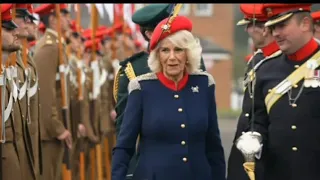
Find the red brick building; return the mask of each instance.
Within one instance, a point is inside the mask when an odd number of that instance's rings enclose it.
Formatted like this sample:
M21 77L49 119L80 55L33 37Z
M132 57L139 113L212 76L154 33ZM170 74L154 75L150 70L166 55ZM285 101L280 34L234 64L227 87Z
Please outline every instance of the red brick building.
M219 110L220 109L230 109L231 105L232 79L232 74L233 70L232 63L232 57L234 45L234 22L233 5L229 4L184 4L180 14L188 16L192 20L193 24L193 33L200 38L211 42L211 49L216 49L216 51L207 52L203 51L203 57L206 63L213 63L213 67L207 70L214 76L216 83L216 97ZM205 47L206 45L201 42L204 50L210 47Z

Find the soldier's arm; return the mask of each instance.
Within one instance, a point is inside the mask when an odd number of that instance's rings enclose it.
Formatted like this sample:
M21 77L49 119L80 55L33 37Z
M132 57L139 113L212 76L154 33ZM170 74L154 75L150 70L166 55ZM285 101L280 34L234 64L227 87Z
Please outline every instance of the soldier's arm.
M108 89L110 85L108 80L108 78L102 86L101 93L101 103L100 114L102 114L101 119L101 132L106 133L106 132L110 132L110 124L111 126L110 120L111 122L110 113L110 107L109 100L113 97L109 96L109 92Z
M120 131L117 141L117 144L113 151L112 164L112 180L121 180L125 179L127 171L128 171L128 167L130 160L134 154L136 145L136 141L141 129L142 113L143 109L142 108L142 95L141 90L137 88L139 86L139 82L136 80L132 80L129 84L129 88L132 89L131 93L129 95L127 104L126 109Z
M226 172L226 167L224 155L224 151L222 145L218 123L217 116L217 112L215 98L215 84L211 84L208 88L208 101L209 99L208 108L208 130L206 136L206 154L207 158L212 170L212 177L213 177L218 180L225 180ZM209 80L210 82L210 78L209 76Z
M52 137L56 137L63 133L66 130L61 120L58 119L58 113L56 97L56 86L55 88L56 80L56 74L58 63L58 50L56 46L45 45L35 54L34 58L36 65L38 69L39 79L39 87L41 88L41 92L44 93L40 98L41 104L47 106L51 106L51 114L44 116L49 116L49 118L43 118L49 122L43 122L46 126L46 130ZM45 102L45 100L49 100L49 102ZM42 107L45 108L49 107Z
M117 113L116 119L116 123L115 121L116 127L116 135L120 134L119 133L122 122L123 116L127 101L128 96L127 87L127 83L129 83L129 81L125 74L123 67L121 67L118 72L120 75L119 79L118 92L116 92L117 94L117 99L115 107L116 115ZM121 75L122 73L122 77Z

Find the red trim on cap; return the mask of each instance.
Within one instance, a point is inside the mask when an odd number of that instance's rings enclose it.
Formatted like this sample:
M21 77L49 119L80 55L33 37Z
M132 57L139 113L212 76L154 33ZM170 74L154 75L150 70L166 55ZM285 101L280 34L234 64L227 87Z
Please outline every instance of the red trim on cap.
M315 38L312 38L306 45L301 48L296 52L294 54L288 55L288 58L293 61L301 61L305 60L305 59L313 54L319 47L318 43L313 39Z
M279 50L279 47L277 43L275 42L277 41L274 41L272 42L266 46L262 48L261 49L264 55L265 56L269 56Z
M178 83L178 87L176 87L176 83L175 82L171 80L164 76L163 72L159 72L158 74L157 72L157 76L160 82L165 86L170 89L174 91L179 91L183 89L186 85L188 81L189 77L190 76L186 73L183 77Z

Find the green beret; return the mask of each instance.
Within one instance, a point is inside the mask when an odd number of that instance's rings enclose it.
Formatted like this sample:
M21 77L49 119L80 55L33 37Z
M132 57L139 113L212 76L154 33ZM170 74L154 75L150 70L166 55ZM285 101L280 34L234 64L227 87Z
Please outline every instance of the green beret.
M138 10L133 14L132 19L133 22L143 27L146 27L155 28L158 23L169 16L171 12L169 12L170 10L169 11L170 4L150 4L152 5L148 5Z

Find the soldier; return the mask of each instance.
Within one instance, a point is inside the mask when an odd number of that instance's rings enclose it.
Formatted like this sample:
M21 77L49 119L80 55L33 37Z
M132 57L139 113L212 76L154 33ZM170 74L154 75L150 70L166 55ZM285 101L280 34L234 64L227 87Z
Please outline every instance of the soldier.
M12 85L11 80L11 74L7 74L5 98L5 109L7 109L3 112L5 123L5 144L1 145L2 151L2 156L1 165L2 163L1 175L3 180L11 180L13 179L20 180L24 179L23 172L20 162L21 162L19 158L22 158L17 150L17 144L22 137L21 133L18 138L15 130L18 126L14 120L14 116L11 111L13 108L13 98L12 96L15 91ZM18 31L16 30L17 26L12 20L12 4L1 4L1 17L2 29L1 33L2 51L2 61L3 67L9 58L9 54L17 51L20 49L20 45L18 41Z
M31 123L27 123L28 127L28 131L30 132L31 144L33 156L33 161L36 180L40 178L41 167L42 163L41 149L40 130L40 106L38 96L39 95L37 70L33 58L31 51L25 48L27 56L27 65L25 65L25 68L28 73L26 77L27 83L27 94L26 92L27 103L26 116L30 119ZM26 40L29 42L36 40L36 26L34 22L37 19L33 15L33 8L32 4L21 4L16 7L20 7L21 10L17 9L17 15L20 11L21 13L25 12L24 17L29 19L25 25L27 32ZM24 5L23 10L20 6Z
M67 146L70 150L72 146L72 137L70 132L66 126L69 126L69 112L64 108L68 107L69 101L69 80L65 48L62 56L63 60L60 59L59 54L58 26L56 13L60 13L61 29L61 33L64 34L70 27L70 19L66 4L60 4L60 12L55 12L55 4L44 4L33 10L39 15L41 20L47 28L45 33L38 42L35 52L34 59L38 68L39 86L42 90L40 92L40 100L42 117L41 130L41 135L43 154L43 173L40 179L47 180L56 180L60 178L61 173L62 161L64 153L64 142ZM60 74L65 72L66 90L61 84L61 79ZM63 102L62 96L62 92L65 92L67 107L62 107L61 103ZM66 42L62 38L61 42ZM64 65L59 63L64 62Z
M84 71L84 64L81 58L83 53L81 47L83 44L83 39L78 31L76 27L75 21L71 21L71 31L67 40L69 54L68 56L70 69L71 93L70 111L71 113L72 131L73 141L74 147L72 153L72 177L75 179L79 179L79 169L80 161L79 163L80 156L80 152L83 148L83 141L79 138L86 137L86 128L83 124L84 122L84 118L89 116L89 113L87 109L83 109L85 105L88 109L88 105L83 104L88 102L83 100L84 93L83 93L85 78Z
M19 31L18 38L22 48L13 56L12 60L14 68L16 68L17 76L13 78L15 79L14 85L17 87L18 91L17 101L14 105L15 123L21 123L21 128L15 128L17 134L22 133L23 137L17 147L19 154L19 158L23 174L24 179L36 179L36 175L34 167L34 157L32 144L32 140L33 136L31 135L32 131L31 125L32 123L29 111L30 106L27 103L27 99L28 75L26 74L27 56L26 47L27 49L27 41L26 39L28 35L27 24L30 20L29 16L31 15L27 8L27 4L16 4L16 16L14 21L18 26L17 30Z
M273 59L275 58L271 58L280 54L279 48L274 39L269 28L263 26L267 19L267 14L261 10L262 4L241 4L240 9L245 17L244 19L239 21L236 25L246 25L245 29L248 34L252 39L254 47L258 49L251 58L248 63L247 68L245 73L244 86L245 89L244 94L242 109L241 113L238 120L237 128L233 142L235 143L239 136L240 137L242 132L247 130L250 126L249 125L249 121L252 117L252 89L253 85L252 80L252 73L258 70L261 65L269 60ZM235 144L232 147L228 162L228 180L248 180L248 177L243 168L244 158L240 151L237 149ZM259 163L256 168L256 178L261 179L262 171L263 169Z
M268 21L264 24L271 29L276 41L283 53L274 60L264 64L257 73L257 77L255 91L255 112L255 117L253 130L256 135L251 144L258 144L262 142L261 146L254 150L260 150L257 155L261 154L260 162L264 164L264 180L287 179L293 180L310 179L320 179L319 166L319 120L320 112L318 106L319 100L319 86L320 82L319 75L319 59L320 55L319 48L319 44L313 39L313 20L310 14L311 4L263 4L262 10L268 12ZM246 136L252 134L250 131L241 136ZM242 149L246 150L245 145Z
M320 43L320 11L316 11L318 12L314 12L311 14L314 21L314 36L317 42Z

